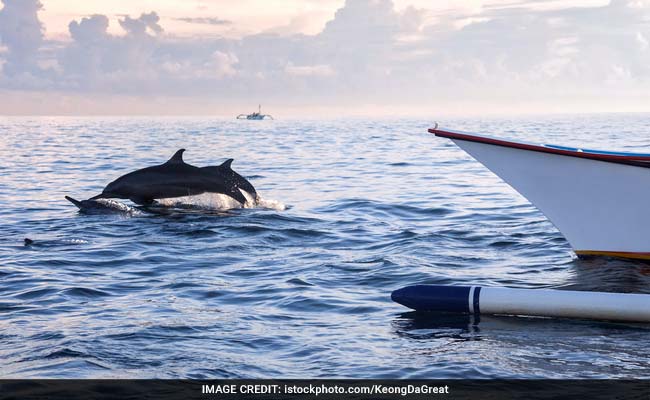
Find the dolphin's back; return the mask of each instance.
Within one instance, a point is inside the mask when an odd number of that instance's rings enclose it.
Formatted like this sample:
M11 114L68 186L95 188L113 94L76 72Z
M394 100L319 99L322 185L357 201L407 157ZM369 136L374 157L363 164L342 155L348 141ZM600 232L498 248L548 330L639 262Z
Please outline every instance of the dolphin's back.
M244 190L249 193L255 198L257 198L257 194L256 190L250 182L245 178L233 170L231 166L233 159L227 159L225 162L218 166L209 166L201 168L214 176L217 176L224 180L227 186L235 187Z
M177 197L200 194L212 190L220 191L225 187L215 187L214 183L208 180L200 168L184 163L168 163L155 166L143 168L124 175L107 185L105 191L122 196L122 198L129 198L138 202L146 203L155 199Z

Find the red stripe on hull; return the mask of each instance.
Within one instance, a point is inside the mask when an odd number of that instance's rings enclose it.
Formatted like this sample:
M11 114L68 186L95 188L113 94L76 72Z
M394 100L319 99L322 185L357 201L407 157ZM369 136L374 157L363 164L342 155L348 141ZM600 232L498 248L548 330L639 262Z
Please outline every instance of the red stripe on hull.
M525 143L521 143L498 139L456 132L451 132L432 128L427 131L437 136L451 139L462 140L499 146L546 153L588 159L625 164L643 167L650 167L650 156L620 155L599 154L595 153L565 150Z

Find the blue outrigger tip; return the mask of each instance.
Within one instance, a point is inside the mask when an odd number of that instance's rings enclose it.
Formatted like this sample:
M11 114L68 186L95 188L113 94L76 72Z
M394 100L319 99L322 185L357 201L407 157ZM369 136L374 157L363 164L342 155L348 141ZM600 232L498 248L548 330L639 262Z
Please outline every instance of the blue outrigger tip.
M456 312L457 313L474 313L473 302L469 301L471 295L472 299L476 296L477 300L481 287L478 288L478 292L471 287L461 286L425 285L414 285L393 291L391 295L392 300L409 308L421 311Z
M419 285L414 285L393 291L391 295L392 300L416 311L482 314L514 315L593 319L638 322L650 322L650 294L638 294L572 291L544 289L521 289L473 286Z

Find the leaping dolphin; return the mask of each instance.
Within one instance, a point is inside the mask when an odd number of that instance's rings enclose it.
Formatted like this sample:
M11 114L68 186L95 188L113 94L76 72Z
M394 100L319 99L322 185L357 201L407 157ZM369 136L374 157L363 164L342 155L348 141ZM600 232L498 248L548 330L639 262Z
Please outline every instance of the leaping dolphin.
M244 190L252 196L254 201L258 201L258 196L256 190L250 182L232 169L231 165L234 159L229 159L218 166L212 166L202 167L201 169L222 178L228 187Z
M157 199L180 197L196 195L208 192L225 194L245 205L247 199L239 190L236 177L239 177L251 186L247 181L231 170L233 174L218 172L226 169L221 166L201 168L185 163L182 156L185 149L179 149L165 164L140 169L124 175L107 185L101 194L88 200L93 200L105 198L114 198L129 199L133 202L140 205L150 205ZM230 164L226 161L228 169ZM251 193L255 194L254 188Z

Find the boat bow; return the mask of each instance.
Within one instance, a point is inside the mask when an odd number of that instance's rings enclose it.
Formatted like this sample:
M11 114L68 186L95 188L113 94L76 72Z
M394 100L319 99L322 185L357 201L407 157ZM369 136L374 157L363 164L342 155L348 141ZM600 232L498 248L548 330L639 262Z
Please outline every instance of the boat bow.
M437 136L450 139L520 193L541 211L563 234L578 255L605 255L621 257L650 259L650 213L647 208L650 197L650 154L603 151L552 145L540 145L436 128L428 130Z

